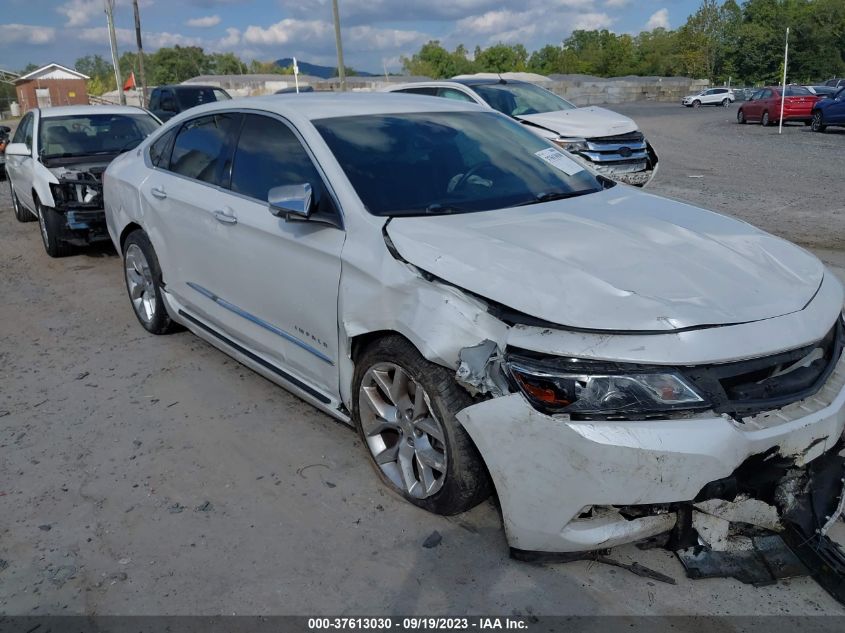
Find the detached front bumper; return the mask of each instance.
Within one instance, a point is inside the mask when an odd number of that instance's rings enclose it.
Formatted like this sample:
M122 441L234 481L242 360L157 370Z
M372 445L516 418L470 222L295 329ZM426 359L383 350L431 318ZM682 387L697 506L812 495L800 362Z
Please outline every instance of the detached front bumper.
M486 463L496 486L509 544L514 549L535 552L579 552L606 548L650 537L673 528L677 516L667 505L693 501L708 484L730 476L748 457L774 451L801 467L835 446L845 428L845 354L820 391L813 396L775 411L737 420L711 413L686 419L627 421L571 421L568 416L551 416L538 412L518 393L487 400L458 412L457 418L469 432ZM653 505L657 507L634 518L623 516L620 507Z

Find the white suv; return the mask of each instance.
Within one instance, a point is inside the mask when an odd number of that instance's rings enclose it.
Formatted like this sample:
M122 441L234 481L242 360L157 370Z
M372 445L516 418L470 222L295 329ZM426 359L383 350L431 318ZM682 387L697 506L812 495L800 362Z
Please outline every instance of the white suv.
M725 88L711 88L694 95L685 96L681 101L684 106L697 108L703 105L718 105L726 107L735 101L735 95L732 90Z
M466 510L496 490L513 553L591 551L677 529L690 536L693 503L736 498L738 489L775 504L774 490L787 479L790 500L806 488L792 478L833 465L845 422L842 285L813 254L740 221L620 185L593 173L512 119L468 103L400 94L309 94L238 99L194 108L174 118L140 149L114 159L106 173L104 192L109 234L122 257L130 306L145 329L161 335L179 324L358 431L366 454L384 483L421 508L448 515ZM841 465L818 507L834 517L841 487Z

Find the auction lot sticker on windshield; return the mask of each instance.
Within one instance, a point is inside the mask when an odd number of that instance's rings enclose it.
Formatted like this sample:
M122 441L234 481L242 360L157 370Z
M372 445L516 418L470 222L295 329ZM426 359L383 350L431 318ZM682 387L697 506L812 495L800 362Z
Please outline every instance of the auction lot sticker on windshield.
M535 153L536 156L558 169L569 175L573 175L584 170L579 164L555 148L548 148Z

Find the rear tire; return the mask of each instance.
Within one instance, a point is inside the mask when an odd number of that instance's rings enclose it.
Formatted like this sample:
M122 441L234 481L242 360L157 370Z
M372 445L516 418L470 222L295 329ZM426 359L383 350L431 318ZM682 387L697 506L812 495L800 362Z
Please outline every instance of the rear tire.
M729 99L727 98L725 98L721 103L722 106L724 107L728 107L730 104L731 103Z
M64 217L54 209L41 204L37 198L34 198L35 205L38 212L38 218L41 231L41 235L45 250L50 257L57 258L65 257L73 253L73 247L65 242L59 237L64 227L66 222Z
M813 113L813 117L811 123L811 129L815 132L824 132L826 128L823 119L823 115L821 111L817 111Z
M353 381L353 420L376 471L384 483L412 504L439 515L453 515L469 510L491 495L492 487L484 462L466 431L455 418L455 414L472 403L469 394L455 383L454 372L425 359L410 342L397 334L377 340L356 360Z
M10 180L9 179L10 194L12 201L15 218L21 223L37 221L35 220L39 219L26 209L20 202Z
M171 320L163 301L161 289L163 285L161 271L154 249L146 234L141 230L135 230L125 240L122 253L123 257L124 275L128 293L133 310L139 322L148 332L159 335L167 334L179 330L179 326Z

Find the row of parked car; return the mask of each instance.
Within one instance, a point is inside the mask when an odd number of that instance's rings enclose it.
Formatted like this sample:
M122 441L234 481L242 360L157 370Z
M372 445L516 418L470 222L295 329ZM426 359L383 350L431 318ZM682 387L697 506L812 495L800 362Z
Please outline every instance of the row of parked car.
M737 123L744 124L750 122L758 122L765 126L778 123L782 118L784 122L798 121L812 126L813 131L824 132L828 126L845 126L845 80L832 80L836 82L842 82L843 86L806 86L788 85L785 89L781 86L770 86L758 89L743 97L744 101L737 111ZM683 98L682 105L696 108L707 105L729 106L738 99L733 90L726 88L711 88Z
M165 124L140 108L100 107L57 108L27 112L6 151L16 218L39 221L47 253L60 256L74 240L109 237L120 255L129 303L142 328L159 335L183 327L337 419L355 426L382 482L418 507L446 515L466 511L496 491L514 556L597 550L675 530L677 542L696 543L691 504L737 497L737 490L772 504L784 473L804 473L809 462L829 460L845 427L844 291L834 275L809 252L739 221L622 185L588 152L640 152L647 163L648 146L628 121L589 108L585 115L522 83L459 81L393 89L417 94L315 94L215 101L180 113ZM619 131L598 136L596 120L611 117ZM560 134L565 121L578 121L582 134ZM832 516L838 493L818 504Z

